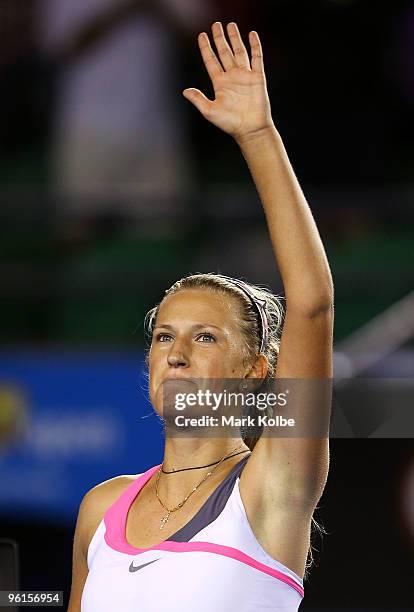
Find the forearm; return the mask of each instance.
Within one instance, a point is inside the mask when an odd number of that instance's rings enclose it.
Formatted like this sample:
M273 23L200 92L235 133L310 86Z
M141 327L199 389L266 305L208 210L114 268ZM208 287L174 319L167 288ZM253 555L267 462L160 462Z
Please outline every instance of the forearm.
M281 138L274 126L261 131L258 135L237 140L251 173L264 208L273 247L284 286L287 305L312 314L331 307L333 300L333 285L329 265L321 239L310 209L293 170Z

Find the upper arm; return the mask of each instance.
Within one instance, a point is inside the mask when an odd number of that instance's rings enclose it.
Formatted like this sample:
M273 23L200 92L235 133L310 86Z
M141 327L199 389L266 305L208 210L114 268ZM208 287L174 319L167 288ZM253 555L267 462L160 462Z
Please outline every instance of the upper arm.
M276 379L299 379L286 382L286 386L294 392L288 398L285 412L279 411L285 416L294 416L296 425L293 430L285 434L279 428L273 436L270 431L259 439L253 451L245 470L252 475L249 479L262 501L291 506L293 502L312 512L322 494L327 478L329 466L329 441L328 437L331 402L333 330L333 307L322 309L317 313L311 314L290 308L288 304L281 340L276 373ZM266 487L263 491L259 481L266 482ZM256 479L259 472L264 479ZM315 432L325 432L318 436Z
M87 542L88 534L88 529L91 520L90 511L90 503L91 491L84 496L80 507L75 530L73 547L72 570L72 578L71 591L68 609L68 612L80 612L81 608L81 597L88 573L87 558L87 550L89 543Z
M276 378L332 378L332 371L333 328L334 312L333 306L322 309L315 313L309 313L290 306L288 302L286 310L285 320L282 333L276 371Z
M131 482L131 476L119 476L104 482L96 486L86 493L82 501L80 506L75 530L73 548L72 581L70 598L67 612L80 612L82 594L88 573L87 556L90 542L106 511L111 505ZM132 477L136 478L141 475Z

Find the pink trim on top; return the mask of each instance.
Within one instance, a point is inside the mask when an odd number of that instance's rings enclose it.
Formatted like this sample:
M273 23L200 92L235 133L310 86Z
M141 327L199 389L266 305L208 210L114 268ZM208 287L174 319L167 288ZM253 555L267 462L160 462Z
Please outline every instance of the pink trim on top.
M135 498L146 483L151 477L161 466L161 463L149 469L128 486L114 503L108 509L104 515L104 520L106 528L105 540L110 542L112 547L121 552L126 552L129 554L136 554L136 551L142 552L146 549L136 549L128 544L126 537L126 525L128 512Z
M287 584L296 590L303 599L305 590L294 579L280 571L264 564L235 548L228 546L207 542L198 541L194 542L176 542L167 540L149 548L140 548L130 545L126 539L126 521L129 510L134 500L144 485L159 468L161 464L151 468L134 481L121 495L105 513L104 520L106 531L104 538L109 547L123 553L135 555L152 550L163 550L171 552L205 552L217 554L239 561L275 578Z

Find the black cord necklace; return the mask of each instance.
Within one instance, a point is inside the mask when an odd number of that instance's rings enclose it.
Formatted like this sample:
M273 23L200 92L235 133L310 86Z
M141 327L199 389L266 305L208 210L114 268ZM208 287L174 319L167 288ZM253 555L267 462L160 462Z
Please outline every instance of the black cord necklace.
M215 465L221 461L222 460L220 460L213 463L211 463L207 465L192 467L179 469L178 470L166 471L162 468L162 473L167 474L177 473L183 471L198 469L209 467ZM223 460L223 462L239 454L243 453L250 452L250 449L246 449L233 454Z

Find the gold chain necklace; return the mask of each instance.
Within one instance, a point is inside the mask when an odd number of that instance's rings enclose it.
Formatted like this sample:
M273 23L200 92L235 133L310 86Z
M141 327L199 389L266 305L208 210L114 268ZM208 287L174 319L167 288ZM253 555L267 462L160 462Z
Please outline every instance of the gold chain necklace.
M159 497L158 488L159 480L161 471L163 467L163 462L157 473L156 481L155 486L156 495L158 500L162 506L168 513L162 518L160 526L160 530L164 529L165 526L169 519L171 514L181 508L191 495L193 495L200 485L208 479L213 473L221 464L224 460L227 457L236 451L239 447L243 445L243 442L234 449L228 453L225 454L220 461L212 470L205 474L201 481L196 485L178 505L172 508L168 508Z

